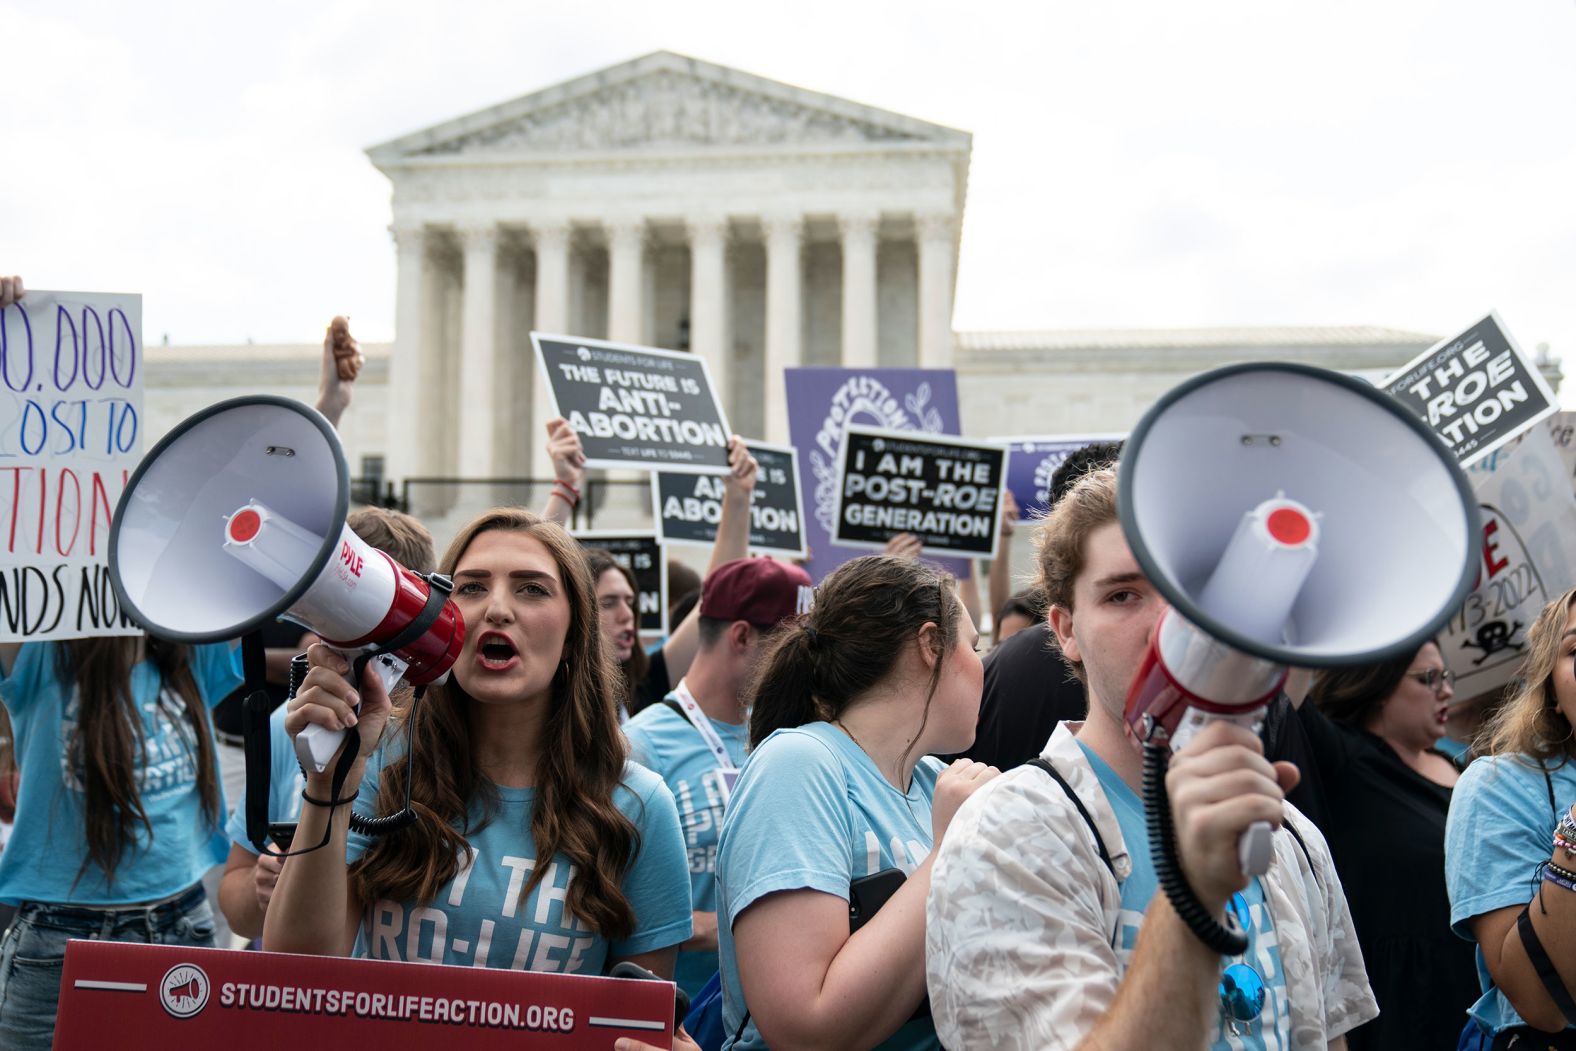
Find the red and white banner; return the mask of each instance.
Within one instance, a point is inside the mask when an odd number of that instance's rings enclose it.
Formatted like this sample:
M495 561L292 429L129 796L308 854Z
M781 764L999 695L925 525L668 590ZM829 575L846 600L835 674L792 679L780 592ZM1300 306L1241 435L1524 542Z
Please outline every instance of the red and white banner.
M489 969L255 952L74 940L67 945L54 1047L58 1051L115 1047L119 1051L163 1051L183 1047L221 1047L228 1051L277 1051L297 1040L317 1044L336 1039L381 1051L443 1047L457 1049L530 1048L608 1051L619 1037L634 1037L661 1048L671 1048L675 989L671 983Z

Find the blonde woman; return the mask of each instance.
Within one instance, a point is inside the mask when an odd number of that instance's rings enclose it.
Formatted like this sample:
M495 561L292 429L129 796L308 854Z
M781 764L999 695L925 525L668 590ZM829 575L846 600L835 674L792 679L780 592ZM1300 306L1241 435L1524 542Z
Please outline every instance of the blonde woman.
M1546 606L1528 633L1522 686L1495 716L1477 743L1481 758L1469 766L1456 785L1448 817L1446 841L1446 872L1453 930L1477 944L1477 965L1484 993L1470 1011L1480 1043L1463 1040L1463 1047L1576 1048L1576 1005L1563 975L1576 977L1576 818L1571 817L1576 795L1576 733L1576 592L1575 588Z

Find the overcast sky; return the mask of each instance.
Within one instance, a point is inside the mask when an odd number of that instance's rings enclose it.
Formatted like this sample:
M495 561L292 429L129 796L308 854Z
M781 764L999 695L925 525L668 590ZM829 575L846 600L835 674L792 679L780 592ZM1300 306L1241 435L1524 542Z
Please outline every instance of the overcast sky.
M0 156L0 270L22 272L31 287L142 292L148 342L315 341L329 316L348 311L364 339L392 336L395 282L387 181L364 158L365 147L653 50L668 49L974 133L955 315L958 329L1373 324L1445 336L1496 306L1525 349L1546 342L1567 358L1566 404L1576 397L1576 0L1035 0L1028 2L587 3L322 0L247 5L160 1L146 3L0 2L0 80L8 100Z

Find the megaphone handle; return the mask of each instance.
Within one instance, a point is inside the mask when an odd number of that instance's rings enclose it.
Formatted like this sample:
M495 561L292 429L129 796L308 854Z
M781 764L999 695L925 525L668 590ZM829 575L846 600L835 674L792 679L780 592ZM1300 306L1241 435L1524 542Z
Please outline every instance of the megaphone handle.
M354 729L335 731L316 724L310 724L295 736L295 746L298 758L304 768L320 773L325 770L349 734L355 733Z
M1241 870L1244 875L1251 877L1263 876L1267 872L1273 857L1273 828L1268 822L1255 822L1246 829L1239 840L1238 847Z

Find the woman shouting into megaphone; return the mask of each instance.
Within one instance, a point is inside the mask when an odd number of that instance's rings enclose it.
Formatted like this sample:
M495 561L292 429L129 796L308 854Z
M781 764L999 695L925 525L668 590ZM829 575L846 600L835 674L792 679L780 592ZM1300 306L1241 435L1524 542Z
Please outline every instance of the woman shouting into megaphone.
M497 508L464 527L441 561L466 626L465 646L448 682L432 687L392 724L388 699L375 675L364 676L359 695L343 655L321 644L308 651L311 665L285 724L293 735L313 724L335 730L356 727L361 749L337 800L331 799L331 770L307 776L297 843L315 843L330 831L329 847L294 857L283 869L265 921L265 950L348 956L360 933L372 958L596 975L627 959L669 978L678 945L691 935L687 859L673 797L656 775L629 763L616 718L618 675L602 641L589 573L577 544L560 527L526 511ZM349 831L350 799L362 813L397 811L406 797L408 769L416 822L376 840Z

